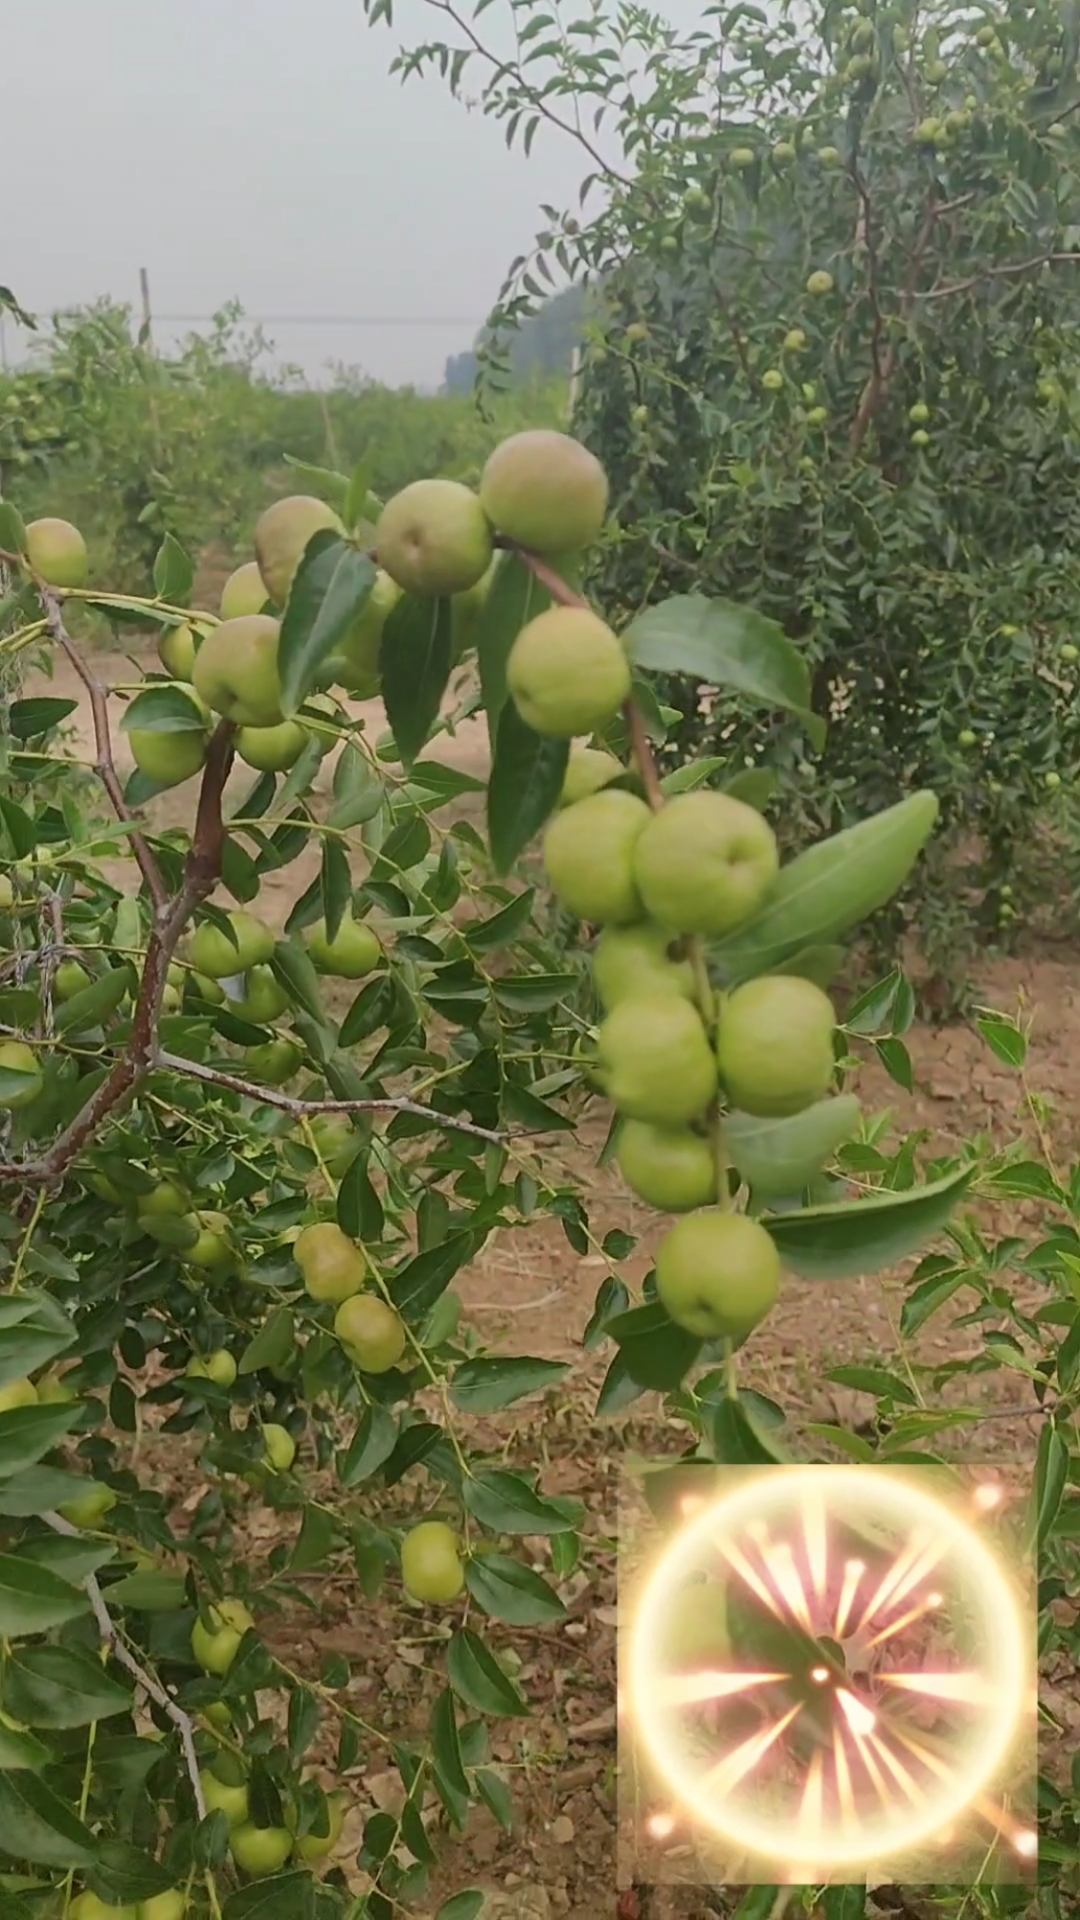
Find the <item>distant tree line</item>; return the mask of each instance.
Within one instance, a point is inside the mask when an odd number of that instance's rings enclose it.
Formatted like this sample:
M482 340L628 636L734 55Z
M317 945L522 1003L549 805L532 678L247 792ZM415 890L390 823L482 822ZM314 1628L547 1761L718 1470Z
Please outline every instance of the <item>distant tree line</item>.
M569 375L574 347L581 342L588 306L588 294L582 286L572 286L553 297L515 331L509 344L511 377L513 385L528 385L538 376ZM442 392L450 396L472 392L478 370L477 349L484 342L486 330L482 330L470 350L447 358Z

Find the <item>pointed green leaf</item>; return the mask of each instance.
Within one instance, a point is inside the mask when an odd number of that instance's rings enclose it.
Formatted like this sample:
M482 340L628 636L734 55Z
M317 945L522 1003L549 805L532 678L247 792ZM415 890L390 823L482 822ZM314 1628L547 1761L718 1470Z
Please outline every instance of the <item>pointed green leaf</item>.
M347 852L340 841L328 836L324 842L321 866L320 883L324 917L327 935L331 941L336 937L350 904L352 893L352 880Z
M581 1515L576 1503L549 1499L536 1493L522 1475L499 1469L485 1469L471 1475L464 1482L464 1500L467 1510L484 1526L495 1532L518 1534L552 1534L575 1528Z
M184 549L171 533L166 533L154 561L153 580L157 596L175 605L185 605L191 592L194 579L194 570L190 559Z
M383 698L394 740L404 765L410 766L426 743L437 718L451 671L452 612L449 599L425 600L406 594L391 611L383 630L380 651L380 668Z
M528 1357L479 1358L467 1361L456 1370L451 1387L451 1400L462 1410L477 1413L494 1411L508 1406L529 1394L542 1390L565 1376L568 1370L566 1363Z
M447 1673L452 1689L463 1702L478 1712L496 1717L519 1717L529 1713L525 1701L479 1636L466 1628L454 1633L447 1650Z
M523 720L512 701L507 701L500 712L487 799L488 834L494 863L499 874L505 874L552 813L558 801L569 758L570 742L536 734Z
M690 675L700 682L747 696L763 708L791 711L800 717L814 746L821 747L825 736L824 722L812 713L810 671L806 658L790 643L777 623L754 611L724 600L693 594L675 596L638 614L621 636L633 664L654 672Z
M893 898L908 877L938 818L938 802L935 794L924 790L813 846L782 867L763 908L753 920L710 950L728 985L768 972L805 947L832 943Z
M469 1559L466 1565L466 1581L469 1592L484 1613L514 1625L545 1624L564 1618L565 1608L558 1596L541 1576L508 1555L500 1554L479 1554Z
M85 1593L46 1568L12 1554L0 1554L0 1636L9 1639L47 1631L87 1611L88 1601Z
M499 719L506 701L506 663L513 643L523 625L551 606L551 596L516 553L506 551L500 555L480 616L477 649L483 701L488 723L489 737L493 744L497 736Z
M295 1349L295 1318L291 1309L283 1304L274 1310L243 1351L238 1364L238 1371L241 1376L283 1364Z
M71 1427L78 1416L78 1409L69 1404L47 1405L30 1406L0 1413L0 1475L15 1475L34 1465Z
M798 1195L855 1133L860 1117L860 1101L853 1095L843 1095L817 1102L800 1113L781 1119L769 1119L734 1111L724 1116L722 1126L723 1136L732 1164L758 1197Z
M618 1343L621 1358L629 1375L639 1386L661 1391L671 1390L678 1386L697 1357L702 1343L698 1338L675 1324L659 1301L652 1301L606 1320L603 1332Z
M255 1881L229 1894L222 1908L222 1920L311 1920L314 1913L315 1884L310 1873L293 1870Z
M313 494L326 502L341 513L347 500L350 482L347 475L307 462L285 453L284 461L310 488Z
M17 1731L0 1722L0 1771L26 1771L39 1772L52 1763L53 1756L47 1747L30 1734Z
M128 703L121 718L121 730L126 733L137 731L159 733L207 731L207 718L190 693L177 684L162 683L149 686Z
M111 1679L96 1658L71 1648L44 1644L17 1648L9 1656L3 1675L3 1703L6 1713L26 1726L64 1731L131 1710L131 1692Z
M398 1422L387 1409L370 1404L361 1415L349 1446L337 1458L338 1475L343 1486L351 1489L379 1470L393 1452L398 1438Z
M295 714L315 685L321 665L335 652L364 608L375 581L376 567L369 557L328 529L316 533L308 544L289 591L288 603L282 619L278 651L278 669L282 693L282 707L287 716Z
M872 1199L821 1206L774 1217L764 1217L762 1222L777 1246L786 1267L808 1279L842 1279L876 1273L900 1261L942 1230L974 1177L972 1169L964 1169L934 1183L897 1192L883 1192Z
M85 1869L94 1862L96 1845L93 1835L71 1812L66 1804L31 1771L0 1773L0 1844L7 1855L35 1865L58 1870Z

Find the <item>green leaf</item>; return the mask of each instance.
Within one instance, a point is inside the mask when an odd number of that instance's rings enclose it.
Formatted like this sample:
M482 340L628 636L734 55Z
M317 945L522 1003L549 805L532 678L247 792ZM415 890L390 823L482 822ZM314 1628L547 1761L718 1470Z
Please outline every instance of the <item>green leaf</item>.
M186 1575L179 1573L148 1570L134 1572L119 1581L109 1585L107 1591L110 1608L118 1606L137 1612L169 1614L179 1611L184 1607L187 1589Z
M93 1835L70 1811L67 1805L30 1771L0 1774L0 1845L8 1855L35 1865L58 1870L85 1869L94 1863L96 1846Z
M14 1649L6 1662L3 1675L3 1707L10 1716L28 1726L53 1730L67 1730L131 1710L131 1692L111 1679L98 1660L85 1653L65 1647L45 1644Z
M465 1889L441 1904L434 1920L478 1920L484 1908L486 1897L484 1893L477 1889Z
M121 718L121 731L128 733L136 730L155 733L204 732L208 729L206 717L190 694L177 684L162 683L149 686L128 703Z
M347 475L302 460L286 453L283 460L311 489L312 493L329 504L340 514L343 510L348 497L350 481Z
M569 758L570 742L536 734L523 720L512 700L504 703L498 722L487 800L487 823L492 856L497 873L508 873L523 850L547 820L557 804Z
M762 767L744 769L721 783L721 791L762 813L777 791L778 777L773 769Z
M253 1882L229 1894L222 1908L222 1920L313 1920L315 1885L310 1873L292 1870Z
M47 1467L32 1467L27 1471L15 1475L9 1480L0 1480L0 1515L12 1517L27 1517L54 1510L75 1499L83 1496L96 1484L85 1476Z
M1047 1422L1041 1429L1037 1453L1033 1514L1035 1539L1040 1547L1045 1545L1062 1504L1068 1483L1070 1464L1070 1451L1067 1441L1052 1422Z
M478 630L477 649L482 695L491 743L495 742L500 717L507 698L506 665L513 642L524 625L551 606L551 596L516 553L506 552L500 555L481 612Z
M9 1639L49 1630L87 1611L88 1601L85 1593L46 1568L10 1554L0 1554L0 1636Z
M36 849L38 838L37 825L27 812L8 796L0 794L0 816L8 834L15 857L24 859Z
M749 1410L742 1401L725 1395L711 1410L710 1433L715 1461L727 1465L759 1465L785 1462L786 1456L782 1448L760 1431Z
M342 517L347 528L356 533L364 520L376 521L383 504L370 490L370 480L376 463L373 453L368 453L354 467L349 479L347 491L341 509Z
M346 850L339 840L327 836L324 842L321 865L320 882L323 911L328 939L335 939L350 905L352 893L352 879Z
M884 1368L854 1365L837 1367L829 1372L829 1381L878 1397L909 1405L917 1405L917 1397L909 1385L897 1375Z
M763 708L790 711L802 720L815 748L824 745L825 723L810 710L811 682L808 662L786 637L777 623L753 610L723 600L692 594L675 596L638 614L621 636L629 657L637 667L663 673L685 673L703 683L747 696Z
M863 1920L867 1912L866 1902L868 1889L864 1885L833 1885L824 1891L822 1911L823 1920Z
M367 1406L361 1416L349 1446L337 1458L338 1475L343 1486L351 1488L376 1473L393 1452L398 1438L398 1423L390 1411L378 1406Z
M452 611L449 599L425 600L406 595L395 605L384 626L380 650L380 667L383 699L394 740L405 767L410 767L427 741L437 716L450 677L452 642Z
M447 1673L452 1689L464 1703L478 1712L496 1717L520 1717L529 1713L525 1701L479 1636L467 1629L460 1629L452 1636L447 1651Z
M469 1593L485 1613L514 1625L546 1624L565 1617L565 1608L558 1596L541 1576L508 1555L498 1554L480 1554L469 1559L466 1565L466 1581Z
M733 1111L723 1117L722 1134L733 1166L758 1197L790 1196L801 1192L857 1130L861 1103L851 1094L817 1102L799 1114L774 1120Z
M153 569L153 582L158 597L175 605L182 605L187 602L194 580L194 571L191 561L184 549L171 533L167 532L155 558Z
M973 1171L967 1168L930 1184L897 1192L882 1193L869 1200L828 1205L762 1219L786 1266L807 1279L844 1279L878 1272L905 1258L923 1242L941 1232L973 1178Z
M472 1256L476 1248L475 1234L459 1232L412 1259L390 1279L388 1290L391 1302L406 1319L415 1320L427 1314L460 1269Z
M278 942L270 963L275 976L290 995L311 1018L321 1023L324 1018L320 995L319 977L305 949L297 940L289 939Z
M494 1532L525 1534L549 1534L574 1529L581 1515L575 1504L547 1499L537 1494L522 1476L502 1469L484 1469L469 1476L464 1483L464 1502L467 1509L481 1524Z
M39 1772L52 1763L53 1757L48 1748L30 1734L17 1731L0 1722L0 1771L17 1771L24 1770Z
M109 969L90 984L54 1009L54 1026L58 1032L68 1033L86 1032L89 1028L99 1025L118 1008L134 984L134 973L127 967L114 967Z
M291 1309L283 1304L273 1311L245 1349L238 1363L238 1374L245 1375L282 1365L292 1353L296 1343L295 1318Z
M445 1687L436 1697L431 1718L432 1744L435 1762L451 1791L467 1798L469 1794L468 1780L463 1767L453 1692Z
M34 1465L71 1427L78 1416L78 1409L69 1404L51 1405L30 1406L0 1413L0 1475L15 1475Z
M1019 1068L1024 1065L1028 1049L1026 1036L1013 1020L991 1010L982 1010L977 1014L976 1023L978 1029L998 1059L1008 1066Z
M485 953L516 940L530 924L536 893L534 888L528 888L487 919L466 925L462 930L467 944L473 953Z
M338 648L367 603L376 577L376 566L368 556L327 528L311 537L293 580L282 619L278 650L278 669L282 695L282 708L287 716L294 715L313 688L321 666Z
M59 727L70 715L78 710L78 702L65 699L40 696L13 701L8 712L7 723L12 736L21 742L39 738Z
M71 1347L77 1336L74 1328L62 1315L63 1331L46 1319L40 1320L36 1317L0 1330L0 1388L22 1380Z
M464 1411L476 1413L495 1411L510 1405L529 1394L542 1390L565 1376L569 1369L566 1363L520 1356L471 1359L456 1369L451 1388L451 1400Z
M935 794L923 790L804 851L782 868L759 915L710 950L728 985L780 967L785 960L806 947L832 943L892 899L904 883L937 822L938 804Z
M621 1357L629 1377L641 1387L667 1392L678 1386L696 1359L702 1344L697 1337L676 1325L658 1300L644 1304L606 1320L603 1331L618 1343Z
M0 549L12 554L25 554L25 524L21 515L13 503L0 497ZM6 307L9 302L1 296L7 293L7 288L0 289L0 307Z
M289 1561L289 1571L294 1574L306 1572L323 1563L333 1552L336 1535L333 1517L324 1508L311 1506L305 1509L301 1529Z
M174 1877L163 1869L152 1856L125 1841L105 1840L99 1844L97 1860L88 1878L89 1887L106 1903L115 1907L133 1905L170 1890L174 1884Z

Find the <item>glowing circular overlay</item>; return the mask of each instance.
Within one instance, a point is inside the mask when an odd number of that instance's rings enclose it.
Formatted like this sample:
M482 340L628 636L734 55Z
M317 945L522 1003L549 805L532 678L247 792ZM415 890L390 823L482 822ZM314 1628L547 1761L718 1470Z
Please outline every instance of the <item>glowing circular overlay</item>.
M746 1853L817 1875L902 1856L946 1831L985 1790L1009 1755L1032 1686L1028 1637L1014 1590L982 1536L952 1505L889 1467L808 1466L761 1469L694 1511L647 1576L630 1629L626 1670L630 1707L642 1744L675 1800L712 1832ZM724 1591L751 1605L765 1624L762 1656L725 1647L718 1657L677 1657L670 1635L689 1581L721 1576ZM870 1542L863 1558L851 1538Z

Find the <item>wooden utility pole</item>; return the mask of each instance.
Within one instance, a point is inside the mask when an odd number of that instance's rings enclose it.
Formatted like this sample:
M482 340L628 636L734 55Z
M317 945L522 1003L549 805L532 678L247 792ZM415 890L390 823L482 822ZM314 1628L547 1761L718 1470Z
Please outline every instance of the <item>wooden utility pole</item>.
M567 421L572 421L576 403L583 361L583 348L579 345L575 345L572 350L569 380L569 386L567 406Z
M152 333L152 316L148 270L140 266L139 276L142 310L142 321L138 336L138 349L144 360L148 402L152 433L155 465L161 465L161 435L155 383L154 351Z
M140 267L139 274L143 319L138 343L152 351L152 318L148 272L145 267Z

